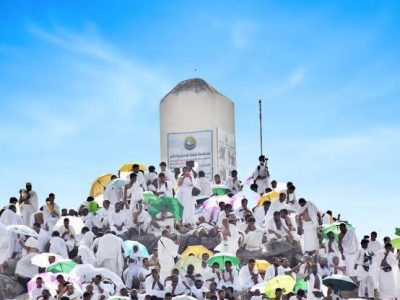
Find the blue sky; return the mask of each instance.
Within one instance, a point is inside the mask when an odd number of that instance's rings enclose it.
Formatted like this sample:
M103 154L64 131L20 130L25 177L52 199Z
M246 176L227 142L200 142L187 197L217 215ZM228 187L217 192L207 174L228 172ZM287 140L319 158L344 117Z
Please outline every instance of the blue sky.
M330 208L355 224L360 235L375 228L381 234L392 234L400 208L398 186L400 123L398 116L400 109L400 1L114 1L19 1L2 1L0 5L0 142L2 153L0 160L0 203L5 204L29 179L42 199L52 191L62 206L78 205L86 196L92 180L99 174L116 171L125 161L139 161L148 165L159 161L159 138L158 105L161 98L180 81L192 77L201 77L235 102L238 168L242 179L246 178L256 166L259 146L258 139L257 99L264 98L264 146L269 157L272 176L279 180L293 180L297 188L297 194L314 202L325 210Z

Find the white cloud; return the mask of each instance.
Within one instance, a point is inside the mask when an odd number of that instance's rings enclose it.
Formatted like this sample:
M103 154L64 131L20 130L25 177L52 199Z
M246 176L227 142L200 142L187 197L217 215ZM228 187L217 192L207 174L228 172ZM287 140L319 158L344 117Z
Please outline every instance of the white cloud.
M33 181L41 197L54 190L61 204L65 205L72 200L74 205L86 196L91 180L99 174L116 170L121 163L134 159L146 163L147 156L158 157L158 135L157 122L151 122L158 119L158 104L167 89L170 85L158 69L138 62L114 44L103 38L94 30L84 31L79 33L60 28L49 30L32 26L28 29L36 41L8 59L10 76L14 76L15 86L22 87L13 89L6 97L8 103L7 112L9 116L0 120L0 143L3 147L3 163L1 171L8 180L2 183L0 195L3 200L13 194L24 179Z
M360 130L354 133L336 135L313 137L302 136L298 138L284 136L271 138L274 147L270 147L270 169L273 179L293 181L297 187L296 193L298 197L303 197L316 203L321 210L331 209L336 214L341 212L344 219L348 218L357 228L358 234L363 234L373 229L378 230L386 235L391 233L393 224L386 222L371 225L364 222L365 216L374 217L378 220L385 214L388 219L396 219L396 212L392 210L388 212L387 207L394 207L400 198L392 192L397 183L397 172L400 167L397 153L400 146L400 127L385 126ZM378 201L382 201L382 205L377 205Z
M241 50L245 49L250 47L252 43L252 39L257 29L257 27L255 23L247 21L242 21L234 24L232 28L231 35L232 42L235 48Z
M324 173L333 170L350 168L354 170L364 170L372 168L380 164L386 164L390 158L394 148L399 147L400 135L400 128L396 127L378 127L355 133L344 135L313 138L302 137L302 139L290 138L279 139L275 141L284 149L281 155L285 156L296 164L291 171L296 172L300 165L307 165L307 171ZM287 167L292 168L289 164Z
M32 25L28 29L32 34L45 41L67 50L90 56L96 58L103 60L107 60L112 61L119 58L114 56L111 49L109 45L98 38L92 34L90 37L80 34L75 33L61 28L56 29L55 32L50 32L36 26Z
M10 103L17 96L23 103L23 108L17 105L13 108L14 112L26 120L24 124L15 124L8 126L12 134L0 135L3 140L29 132L29 136L33 141L39 138L56 144L54 140L60 140L77 135L83 130L89 131L94 128L102 132L112 131L117 128L117 132L129 132L132 128L132 124L138 125L140 118L140 112L143 107L154 109L154 114L158 115L158 102L169 84L155 69L138 63L132 58L122 54L120 50L109 42L103 39L94 31L78 33L61 28L50 31L34 26L30 26L29 31L48 48L48 45L53 46L52 50L47 52L48 57L38 58L32 62L27 49L26 63L31 65L39 83L45 85L40 89L23 89L27 96L21 97L14 95L10 95ZM56 59L58 71L50 74L42 71L40 66L47 63L41 59ZM53 84L60 89L55 91Z
M292 72L289 78L289 84L294 87L294 86L298 86L303 80L305 75L305 69L302 67L298 67Z

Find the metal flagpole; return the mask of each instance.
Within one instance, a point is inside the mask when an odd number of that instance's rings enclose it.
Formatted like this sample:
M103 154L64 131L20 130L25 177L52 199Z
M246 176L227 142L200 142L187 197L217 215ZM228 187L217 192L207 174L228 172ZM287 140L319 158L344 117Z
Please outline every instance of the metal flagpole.
M259 99L259 121L260 125L259 123L260 129L260 155L264 154L263 153L263 148L262 131L262 101L263 100Z

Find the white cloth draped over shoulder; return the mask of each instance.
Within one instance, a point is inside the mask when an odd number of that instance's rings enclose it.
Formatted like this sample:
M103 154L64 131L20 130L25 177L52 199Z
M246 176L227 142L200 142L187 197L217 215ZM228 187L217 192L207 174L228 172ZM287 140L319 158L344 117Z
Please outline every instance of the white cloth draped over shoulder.
M112 210L109 215L109 220L108 218L110 229L110 230L115 232L117 235L122 234L128 231L127 224L127 212L124 210L119 210L121 211L117 212L114 210Z
M380 266L385 256L385 249L378 252L377 257L377 261L379 265L378 282L378 288L380 299L394 299L396 296L396 282L395 273L396 263L396 259L393 252L389 252L386 259L387 265L393 269L387 272L382 269L384 268Z
M68 259L69 257L68 255L67 244L63 239L57 236L53 237L49 240L50 246L49 252L52 253L57 254L61 256L65 259Z
M0 217L0 222L4 224L6 226L18 224L22 224L22 220L20 215L17 214L10 209L6 208Z
M123 256L122 252L123 240L120 238L110 233L109 233L95 240L93 247L97 246L96 259L97 257L97 266L107 268L115 273L120 276L122 275L123 267Z
M176 184L176 180L174 174L170 169L166 168L163 172L162 169L160 173L164 173L164 174L166 178L166 180L171 182L173 188L175 188Z
M256 229L248 232L244 234L243 244L245 245L245 249L249 251L257 251L261 250L262 246L262 240L265 232L264 229L256 227Z
M342 239L342 243L343 253L345 257L345 261L347 273L350 276L356 276L357 274L355 269L354 268L355 263L357 254L358 246L358 241L355 233L353 229L347 229L346 233L345 234Z
M83 264L90 264L95 267L97 266L96 258L93 252L90 248L85 245L80 245L78 248L78 252L77 256L80 256L81 259Z
M238 178L228 177L226 181L226 185L228 189L229 189L232 194L236 194L241 191L241 183L239 179Z
M261 283L262 281L262 279L259 273L258 272L257 267L254 267L251 273L248 265L244 265L240 270L239 275L239 282L243 290L248 289L249 289L256 284L253 280L253 275L256 279L257 277L257 283Z
M307 201L305 205L303 207L299 206L299 207L296 212L296 213L298 216L302 214L307 210L308 210L308 214L315 226L317 226L319 225L318 221L318 217L319 211L316 205L313 203L309 201Z
M271 188L271 184L269 178L269 174L267 165L259 164L261 165L258 165L253 173L252 177L258 187L257 189L257 193L262 194L265 192L266 188ZM259 177L265 177L264 179L260 179Z
M175 261L174 260L178 253L179 246L173 242L170 238L162 236L159 240L158 243L158 253L159 261L161 262L160 275L160 276L163 281L166 277L171 275L171 272L175 265Z
M182 184L179 188L177 195L178 200L180 201L184 208L182 218L184 223L188 223L190 224L195 222L194 212L195 210L192 193L193 185L193 179L190 177L182 177L178 180L182 180Z
M168 181L165 181L163 184L159 183L159 188L158 186L157 192L160 198L161 197L165 197L172 198L173 196L173 186L172 182Z
M278 211L278 212L285 208L286 208L286 206L285 201L281 202L279 199L272 201L270 206L266 214L265 219L265 224L268 224L271 219L272 221L274 213Z
M289 234L287 233L291 231L289 229L284 222L280 222L280 226L278 229L278 225L273 218L268 222L267 227L267 240L269 241L272 239L279 239L284 238ZM272 231L274 232L269 232Z
M238 230L235 225L231 224L229 224L229 229L230 235L226 236L224 238L222 233L220 233L221 237L221 242L220 244L216 246L215 250L220 252L229 253L236 255L237 252L239 248L239 243L240 235Z

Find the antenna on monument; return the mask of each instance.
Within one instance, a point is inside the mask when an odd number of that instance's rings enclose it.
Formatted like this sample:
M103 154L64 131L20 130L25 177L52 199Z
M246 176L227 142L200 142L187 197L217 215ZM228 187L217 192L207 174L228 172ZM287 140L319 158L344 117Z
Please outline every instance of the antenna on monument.
M263 148L262 131L262 101L263 100L259 99L259 118L260 134L260 155L263 155Z

